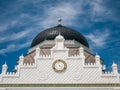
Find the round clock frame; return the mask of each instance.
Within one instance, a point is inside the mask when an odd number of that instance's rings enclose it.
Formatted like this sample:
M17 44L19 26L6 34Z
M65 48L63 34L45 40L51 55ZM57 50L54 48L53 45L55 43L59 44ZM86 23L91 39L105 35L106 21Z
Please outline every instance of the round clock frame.
M58 73L62 73L63 72L67 69L67 65L65 61L60 59L56 60L55 60L52 65L53 70ZM56 64L59 63L61 63L65 66L61 69L56 68Z

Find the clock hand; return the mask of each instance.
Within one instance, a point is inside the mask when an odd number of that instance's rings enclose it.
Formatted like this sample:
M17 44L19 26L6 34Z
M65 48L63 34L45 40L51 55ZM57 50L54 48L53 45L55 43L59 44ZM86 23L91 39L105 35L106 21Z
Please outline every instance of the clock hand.
M61 65L58 66L61 67Z

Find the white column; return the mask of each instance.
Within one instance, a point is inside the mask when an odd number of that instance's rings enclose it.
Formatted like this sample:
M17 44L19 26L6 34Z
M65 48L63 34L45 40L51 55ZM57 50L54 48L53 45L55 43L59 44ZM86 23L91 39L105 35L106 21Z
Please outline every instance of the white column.
M97 54L96 53L95 60L96 64L99 68L99 73L102 74L102 66L100 58L101 57Z
M116 65L113 61L112 68L112 70L114 74L118 74L118 72L117 63Z
M2 65L2 73L4 76L7 72L8 67L5 61L5 64Z
M84 56L84 49L85 48L81 47L79 49L79 54L80 56Z
M102 70L104 74L106 70L106 65L102 65Z
M97 65L101 65L101 63L100 56L97 54L96 53L95 60Z
M24 59L23 53L19 58L19 65L23 65Z
M35 52L35 56L38 57L40 56L40 49L41 48L37 47Z
M81 59L79 60L82 60L82 65L85 65L85 60L84 49L85 48L81 47L79 49L79 55Z

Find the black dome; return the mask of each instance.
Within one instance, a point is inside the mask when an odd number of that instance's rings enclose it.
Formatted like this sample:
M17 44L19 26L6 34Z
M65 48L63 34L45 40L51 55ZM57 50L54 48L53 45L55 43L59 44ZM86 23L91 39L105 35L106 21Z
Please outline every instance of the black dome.
M74 30L64 26L60 25L50 28L47 29L41 32L34 38L32 42L31 47L33 47L45 40L54 40L57 35L59 35L59 32L65 39L66 40L75 40L79 42L85 46L89 48L88 42L87 41L85 37L77 31Z

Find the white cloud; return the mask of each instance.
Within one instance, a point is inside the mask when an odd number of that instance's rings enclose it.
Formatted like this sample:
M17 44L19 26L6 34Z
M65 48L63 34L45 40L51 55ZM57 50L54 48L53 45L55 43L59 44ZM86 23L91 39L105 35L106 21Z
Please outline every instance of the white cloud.
M31 14L27 13L22 13L15 18L15 19L11 21L7 21L9 22L9 25L5 24L3 25L8 25L0 28L9 29L11 27L15 27L22 24L29 23L21 20L23 20L27 18L27 20L29 20L35 24L40 26L44 28L46 28L52 26L57 25L57 18L60 17L64 20L61 22L65 25L70 25L74 26L77 25L77 22L80 22L81 24L77 26L81 27L91 24L89 21L91 20L94 21L104 21L107 16L109 12L112 12L104 5L105 1L101 0L84 0L70 1L62 0L64 1L59 1L53 5L52 3L47 3L44 5L42 5L41 1L37 0L33 0L29 2L27 1L25 1L21 0L23 1L18 1L16 5L19 5L17 6L12 6L14 7L13 12L17 12L18 9L23 9L23 6L31 3L33 4L35 8L32 10L36 9L36 11L40 9L43 12L42 14L37 14L32 16ZM78 17L79 19L81 21L78 21ZM87 8L85 7L89 7L89 9ZM20 5L17 4L20 3ZM43 8L41 9L39 8ZM37 7L38 6L40 7ZM87 16L84 16L85 15Z
M3 41L7 38L5 37L0 37L0 43L5 42Z
M43 21L41 23L42 26L47 27L51 26L56 25L58 24L57 19L57 18L61 17L63 19L62 23L69 25L71 25L76 22L73 21L78 17L78 15L82 13L82 11L80 7L78 11L77 6L78 6L76 2L74 2L74 4L70 2L62 2L60 3L55 6L53 6L49 8L47 8L49 7L45 8L45 15Z
M93 14L102 15L104 14L102 13L104 13L106 9L104 5L103 6L104 1L102 0L94 0L91 2L92 10Z
M107 42L108 37L109 39L110 32L107 30L103 31L99 30L96 30L96 31L85 36L92 42L91 46L92 45L91 47L101 47L99 48L105 47L105 46Z
M12 41L24 38L25 37L30 36L30 32L31 34L33 30L32 29L28 29L17 33L13 33L10 35L1 36L0 39L0 43L9 42L7 41Z
M8 30L12 27L18 26L16 24L20 21L17 19L15 20L9 21L9 20L6 22L0 25L0 32L4 32Z
M57 18L60 17L64 20L62 21L63 25L69 25L82 27L87 26L91 26L91 21L97 22L101 21L103 22L107 20L105 19L110 19L112 11L105 6L105 3L107 3L103 0L80 0L76 1L67 1L69 2L64 1L58 2L59 4L52 5L48 5L48 7L45 7L44 10L45 12L42 19L40 20L38 24L45 28L48 27L57 25ZM81 25L78 25L79 24Z
M34 18L27 14L21 13L20 15L17 16L15 16L16 18L13 19L11 20L11 19L10 20L9 19L8 20L0 24L0 31L1 33L9 31L10 29L15 27L25 26L26 24L29 23L29 20L33 21L32 20L34 21ZM28 21L25 21L26 18ZM13 18L11 17L11 18ZM3 21L4 21L4 20Z
M13 33L10 37L11 42L13 40L15 40L20 39L26 37L30 35L30 32L31 34L33 30L31 29L27 29L29 30L25 30L17 33Z
M28 42L20 44L11 44L6 47L7 48L3 48L0 50L0 54L4 54L3 55L7 53L17 51L21 49L29 46L31 42L32 41L28 41Z
M54 4L54 5L50 3L46 3L45 6L40 4L42 3L38 0L36 3L36 0L34 0L32 1L37 8L33 8L34 11L34 9L38 10L38 8L42 8L44 9L40 9L42 13L43 14L32 15L28 13L22 13L15 17L16 19L10 21L9 19L5 24L0 26L0 32L7 30L8 30L12 27L17 27L22 24L28 23L30 21L24 21L24 19L29 20L34 24L37 26L35 27L33 27L29 30L25 30L17 33L13 33L9 36L5 35L6 36L0 36L0 43L3 43L9 41L14 41L19 39L20 40L25 38L25 37L29 38L34 31L31 31L39 27L40 28L45 28L53 26L58 24L57 19L59 17L60 17L64 20L62 21L63 25L69 25L73 26L77 25L80 27L89 26L87 25L92 24L89 22L90 20L97 21L101 20L101 16L103 21L104 17L106 14L107 16L110 11L104 4L106 2L102 0L80 0L74 1L71 0L66 2L66 0L60 1ZM109 36L109 32L103 35L98 32L100 34L95 33L91 33L88 35L87 36L95 45L92 46L100 47L104 46L106 43L107 37ZM23 0L18 2L21 4L18 6L14 6L14 8L12 12L17 12L17 10L22 9L23 9L23 5L27 5L28 1L25 1ZM40 30L38 29L37 29L38 31ZM31 3L30 1L29 3ZM48 5L49 4L51 5ZM47 6L49 7L46 7ZM84 16L85 15L87 16ZM80 20L82 21L79 21ZM81 23L78 23L79 22Z
M91 12L90 10L90 16L92 21L96 21L96 22L100 21L104 22L105 20L109 18L110 20L109 16L110 18L113 13L109 8L107 8L105 4L107 2L104 0L92 0L90 3L91 9L90 7Z
M0 25L0 32L2 32L7 29L8 25Z

